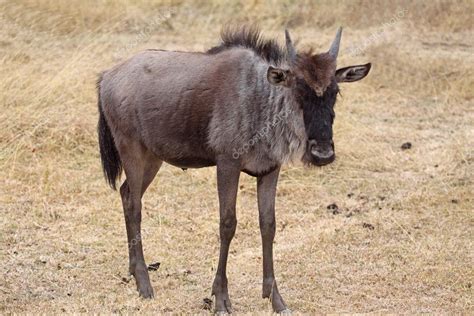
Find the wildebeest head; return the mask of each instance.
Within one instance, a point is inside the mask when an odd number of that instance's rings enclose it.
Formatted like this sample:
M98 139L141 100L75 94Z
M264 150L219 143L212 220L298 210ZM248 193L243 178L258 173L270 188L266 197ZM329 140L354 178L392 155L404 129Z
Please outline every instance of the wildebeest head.
M289 69L269 67L267 74L268 81L273 84L280 85L292 90L294 98L303 111L304 122L307 136L307 143L305 153L302 159L304 163L320 166L328 164L335 160L335 152L332 128L335 116L334 107L339 90L338 84L342 82L353 82L363 79L370 70L372 64L358 65L341 68L336 70L336 65L342 31L340 27L328 52L314 55L311 51L305 53L297 54L292 42L288 31L285 32Z

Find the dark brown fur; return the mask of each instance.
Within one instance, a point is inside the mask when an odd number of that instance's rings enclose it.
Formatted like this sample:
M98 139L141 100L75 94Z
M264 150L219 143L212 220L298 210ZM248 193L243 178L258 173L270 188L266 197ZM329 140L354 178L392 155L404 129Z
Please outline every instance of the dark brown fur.
M318 96L322 96L330 84L334 77L336 69L336 60L327 53L317 54L313 55L310 51L309 53L305 53L299 56L297 60L297 66L298 70L302 73L305 80L312 89L316 92Z
M262 58L266 61L276 65L278 65L287 59L287 54L275 40L271 39L264 39L261 35L260 30L254 26L247 26L243 27L237 28L230 27L224 28L221 34L222 43L219 45L212 48L207 51L208 54L216 54L228 49L238 47L242 47L250 49L254 51Z

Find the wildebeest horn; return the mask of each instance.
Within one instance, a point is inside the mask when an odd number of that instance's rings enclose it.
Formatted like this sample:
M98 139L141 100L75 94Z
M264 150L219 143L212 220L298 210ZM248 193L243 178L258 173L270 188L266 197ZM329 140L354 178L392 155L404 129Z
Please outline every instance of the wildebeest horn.
M341 38L342 32L342 27L339 27L335 38L329 50L329 55L336 59L338 55Z
M285 29L285 35L286 45L288 56L290 61L293 62L296 60L296 51L292 43L288 29Z

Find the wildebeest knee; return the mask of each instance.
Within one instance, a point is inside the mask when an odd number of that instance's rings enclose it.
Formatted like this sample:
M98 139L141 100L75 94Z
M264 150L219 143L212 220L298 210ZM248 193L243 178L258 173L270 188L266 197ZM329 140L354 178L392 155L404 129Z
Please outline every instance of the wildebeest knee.
M141 221L141 199L137 197L132 196L127 182L124 182L120 188L120 192L125 213L125 217L127 221Z
M125 212L126 220L128 220L127 216L128 217L130 217L129 211L132 209L131 201L130 196L130 191L127 183L126 181L121 185L120 189L120 193L124 210Z
M259 220L261 230L263 234L274 234L274 233L276 229L276 223L274 218L269 218L261 217Z
M237 220L235 216L231 216L223 218L220 224L222 233L227 237L232 238L235 232L237 224Z
M129 198L129 193L130 193L128 185L126 181L121 185L120 189L120 193L123 201L124 200L128 200Z

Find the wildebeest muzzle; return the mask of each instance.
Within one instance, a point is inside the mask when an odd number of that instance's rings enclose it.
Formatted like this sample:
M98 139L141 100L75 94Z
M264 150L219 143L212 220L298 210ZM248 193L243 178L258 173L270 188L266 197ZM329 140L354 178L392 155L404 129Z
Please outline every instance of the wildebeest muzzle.
M311 158L310 160L311 164L318 166L322 166L331 163L335 160L335 154L334 143L332 140L326 141L317 141L313 139L308 141L307 149L308 153Z

